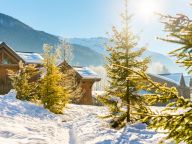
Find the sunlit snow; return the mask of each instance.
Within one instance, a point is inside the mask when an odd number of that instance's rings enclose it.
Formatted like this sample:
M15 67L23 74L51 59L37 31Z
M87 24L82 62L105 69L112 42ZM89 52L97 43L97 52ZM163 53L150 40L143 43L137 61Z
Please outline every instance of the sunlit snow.
M119 130L110 129L107 122L99 118L98 115L102 115L107 112L104 107L92 106L77 105L69 104L65 110L63 115L55 115L46 110L42 107L28 102L24 102L16 99L14 91L4 96L0 96L0 143L5 144L30 144L28 143L39 144L114 144L143 144L156 143L165 135L154 132L150 130L146 129L146 124L139 123L131 125Z

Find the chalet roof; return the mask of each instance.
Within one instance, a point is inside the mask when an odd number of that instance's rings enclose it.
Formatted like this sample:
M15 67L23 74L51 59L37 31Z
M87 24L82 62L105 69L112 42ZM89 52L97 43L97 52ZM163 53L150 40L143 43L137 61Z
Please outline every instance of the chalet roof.
M180 86L180 82L182 77L183 76L184 78L185 85L188 87L190 87L190 82L191 76L184 76L182 75L184 74L182 73L170 73L166 74L149 74L155 76L156 77L164 80L167 81L171 82L179 86Z
M182 73L177 73L161 74L154 74L148 73L149 76L152 76L168 82L170 82L178 86L180 86L180 82L182 77L183 76L184 80L186 86L189 87L190 87L191 78L192 78L191 76L185 76L184 77ZM144 90L140 90L138 93L142 95L148 94L152 94L149 92Z
M0 42L0 45L3 45L5 47L12 53L20 60L24 61L27 64L41 64L43 60L43 58L40 54L32 52L21 52L15 51L9 46L5 43L4 42ZM84 79L91 80L100 81L100 77L93 71L90 68L86 67L79 67L73 66L75 67L71 67ZM63 63L63 62L59 64L59 65Z
M0 46L4 47L4 49L5 47L7 51L8 50L12 55L13 53L13 56L18 60L20 60L25 61L17 54L16 53L13 49L4 42L0 42Z
M192 78L191 76L184 76L184 81L185 79L186 86L190 87L190 81Z
M26 63L35 64L41 64L42 62L43 58L40 54L32 52L16 52Z
M20 60L21 60L26 63L29 64L41 64L43 59L41 55L37 53L31 52L18 52L13 49L4 42L0 42L0 45L2 45L8 50L15 56Z
M73 69L84 79L93 79L97 81L100 81L101 78L93 71L89 68L87 67L81 67L73 66Z
M181 84L176 81L163 75L159 74L153 74L149 73L148 75L150 76L150 75L158 78L172 83L179 86Z
M164 77L168 78L174 81L178 84L180 84L181 77L184 75L181 73L170 73L166 74L158 74Z
M58 66L60 66L64 65L69 67L75 71L82 79L89 80L100 81L101 79L94 71L87 67L79 66L73 66L69 65L66 61L63 61L59 63Z

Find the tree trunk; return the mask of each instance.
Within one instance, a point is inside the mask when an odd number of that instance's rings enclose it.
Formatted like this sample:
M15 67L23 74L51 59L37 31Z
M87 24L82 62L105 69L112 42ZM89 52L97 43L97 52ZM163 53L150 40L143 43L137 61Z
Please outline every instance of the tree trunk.
M129 87L129 81L127 79L127 89L126 93L127 103L127 122L130 122L130 100Z

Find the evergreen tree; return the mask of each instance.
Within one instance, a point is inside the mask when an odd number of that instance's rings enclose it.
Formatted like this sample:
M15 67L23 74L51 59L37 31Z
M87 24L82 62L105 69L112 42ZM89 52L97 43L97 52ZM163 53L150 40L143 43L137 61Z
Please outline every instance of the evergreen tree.
M35 65L25 65L21 62L19 62L19 70L16 72L9 70L11 71L8 71L10 79L12 80L12 85L15 90L16 90L17 94L16 93L16 98L21 100L36 101L38 100L38 98L36 94L37 82L36 84L35 79L36 75L37 77L38 71Z
M141 56L145 49L146 48L136 49L137 43L136 37L132 33L129 26L130 21L131 17L128 14L127 5L128 7L128 0L125 0L125 8L126 6L125 12L122 16L123 20L123 26L122 30L118 31L114 26L112 29L113 33L110 42L111 42L110 46L107 46L107 51L109 52L109 56L107 58L107 62L106 66L107 74L109 81L109 86L106 91L106 96L102 97L98 97L98 100L104 104L104 105L108 106L110 113L107 117L111 117L111 126L115 128L119 128L130 122L138 119L138 115L131 114L132 112L146 110L142 98L139 94L142 85L142 81L135 78L135 74L123 68L118 67L121 66L139 71L146 71L149 60L148 58L141 60Z
M158 95L152 97L148 95L148 101L151 101L152 98L154 102L158 102L160 100L159 98L170 100L168 99L174 99L175 101L166 105L170 108L163 109L163 114L157 114L154 116L150 116L146 119L150 119L151 123L150 123L149 127L158 129L162 128L168 131L168 135L165 139L172 139L177 143L184 142L190 144L192 143L192 103L190 99L185 99L181 96L178 96L178 95L177 91L172 88L161 87L157 86L159 90L157 90L162 92L160 98ZM159 38L162 40L169 42L178 44L182 46L183 47L178 48L170 53L171 55L176 57L177 61L176 62L187 68L189 74L192 74L192 20L190 20L187 16L180 14L175 17L169 16L170 15L165 16L161 15L161 21L164 23L165 27L165 31L169 33L168 34L167 38ZM182 113L181 111L179 112L178 110L182 110ZM169 94L165 93L168 92Z
M60 71L56 64L56 61L58 57L58 54L53 52L53 48L48 45L44 45L44 57L43 70L45 70L42 77L39 82L40 94L42 102L45 108L49 109L52 112L57 114L61 114L63 111L63 109L68 101L68 94L66 88L61 85L62 81L63 74Z
M190 20L187 16L180 14L179 14L175 17L173 17L169 15L163 16L165 15L161 15L161 22L164 23L165 27L165 31L168 32L167 38L158 38L164 41L178 44L183 46L169 53L173 56L177 57L177 61L176 62L187 68L188 72L191 73L192 73L192 20Z
M137 76L146 81L148 85L143 86L143 89L151 93L145 95L146 100L148 104L153 104L160 103L169 102L166 107L166 108L157 113L152 111L147 114L137 113L139 115L145 115L144 121L149 123L149 127L157 130L161 129L166 130L167 136L165 139L169 139L174 141L177 143L184 142L190 144L192 143L192 103L190 99L184 99L184 97L180 96L177 91L174 87L170 88L165 85L167 84L160 84L152 81L145 73L138 72L127 68L128 71L134 72ZM159 38L165 41L181 45L183 46L169 53L172 55L177 57L177 63L181 64L187 68L189 74L192 74L192 60L191 56L192 48L192 21L186 16L180 14L175 17L169 16L161 16L161 20L165 25L165 29L168 33L168 38ZM170 102L171 99L174 102Z

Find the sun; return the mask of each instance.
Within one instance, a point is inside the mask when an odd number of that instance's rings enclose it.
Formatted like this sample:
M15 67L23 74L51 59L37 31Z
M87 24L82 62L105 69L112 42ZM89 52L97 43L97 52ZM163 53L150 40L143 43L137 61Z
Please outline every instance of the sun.
M137 12L142 18L143 19L147 21L148 21L156 14L154 13L158 13L160 9L160 7L157 1L158 0L140 0L138 3L138 7L136 11L137 11Z

